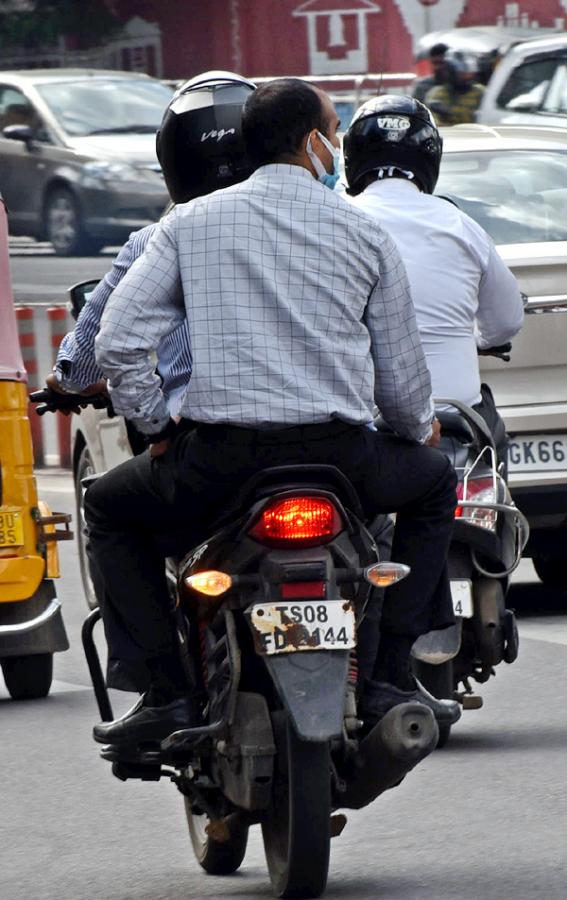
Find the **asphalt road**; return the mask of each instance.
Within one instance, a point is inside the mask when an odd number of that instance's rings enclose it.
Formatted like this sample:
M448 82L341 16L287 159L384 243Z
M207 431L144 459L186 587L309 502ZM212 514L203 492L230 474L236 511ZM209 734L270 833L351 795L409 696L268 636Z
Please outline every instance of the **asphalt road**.
M361 812L348 814L348 824L342 836L333 840L328 897L363 900L564 900L566 896L567 780L567 614L567 599L537 584L529 563L524 563L512 591L512 604L521 610L522 649L514 666L500 666L496 679L482 689L485 708L464 714L447 747L429 758L398 787ZM0 759L2 775L0 818L0 897L4 900L195 900L202 898L255 898L271 896L258 828L253 829L246 861L238 875L218 880L204 874L191 856L181 796L167 783L120 782L111 776L109 764L101 759L89 733L97 715L78 636L85 611L74 545L60 546L64 576L58 584L72 649L56 657L54 689L48 700L12 703L0 681ZM44 498L56 509L73 510L72 486L68 475L52 473L39 477ZM126 709L126 695L118 695L117 709Z
M14 298L17 304L40 304L63 303L67 300L66 288L78 282L102 277L110 268L119 248L106 247L99 255L91 257L57 257L50 244L37 242L30 238L10 238L10 265Z

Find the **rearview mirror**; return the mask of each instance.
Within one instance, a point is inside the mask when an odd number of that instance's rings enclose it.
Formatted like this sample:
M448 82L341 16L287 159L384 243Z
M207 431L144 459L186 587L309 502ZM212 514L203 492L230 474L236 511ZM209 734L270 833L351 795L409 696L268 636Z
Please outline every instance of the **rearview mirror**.
M33 140L34 133L32 128L27 125L9 125L2 129L2 136L8 139L27 143Z
M99 280L89 280L77 284L69 288L69 309L74 319L77 320L81 311L99 283Z

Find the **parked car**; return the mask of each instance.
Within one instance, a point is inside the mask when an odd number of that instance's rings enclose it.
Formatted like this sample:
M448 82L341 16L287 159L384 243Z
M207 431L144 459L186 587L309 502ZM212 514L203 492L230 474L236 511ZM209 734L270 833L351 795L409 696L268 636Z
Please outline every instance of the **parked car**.
M0 187L10 212L11 233L49 241L59 255L94 254L107 243L123 244L130 232L158 219L168 201L168 195L155 151L155 134L173 90L155 79L137 73L81 69L52 69L0 73Z
M496 68L487 88L477 115L477 122L487 124L501 123L509 124L567 127L567 34L535 40L513 46Z
M444 152L437 192L448 197L486 229L529 298L525 326L515 339L510 363L488 358L481 363L483 379L491 385L511 438L509 461L511 491L515 502L528 518L532 534L524 555L533 557L536 570L545 583L567 585L567 570L564 565L564 545L567 538L567 312L567 130L502 126L463 125L444 130Z

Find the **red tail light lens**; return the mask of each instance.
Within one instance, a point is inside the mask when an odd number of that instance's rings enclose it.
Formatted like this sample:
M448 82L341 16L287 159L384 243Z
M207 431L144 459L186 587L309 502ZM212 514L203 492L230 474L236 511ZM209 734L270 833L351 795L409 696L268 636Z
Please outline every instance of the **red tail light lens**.
M291 544L298 546L310 546L325 543L333 539L342 529L343 525L340 515L331 501L325 498L309 496L292 496L275 502L264 509L260 518L248 534L260 542L272 545Z
M470 502L489 503L496 503L498 498L492 478L483 479L468 479L466 497L463 482L459 483L457 487L457 496L459 500L465 500ZM495 531L498 511L482 507L468 507L457 506L454 517L490 531Z

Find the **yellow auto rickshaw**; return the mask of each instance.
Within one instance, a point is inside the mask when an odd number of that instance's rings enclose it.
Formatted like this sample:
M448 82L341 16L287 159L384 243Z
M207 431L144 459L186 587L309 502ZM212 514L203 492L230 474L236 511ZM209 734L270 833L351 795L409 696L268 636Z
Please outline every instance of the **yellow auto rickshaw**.
M0 195L0 663L7 688L12 698L18 700L44 697L48 694L52 683L53 653L68 649L69 645L53 580L60 575L56 541L72 537L69 527L70 515L52 513L39 499L33 471L33 450L28 410L27 379L20 348L9 271L7 214Z

